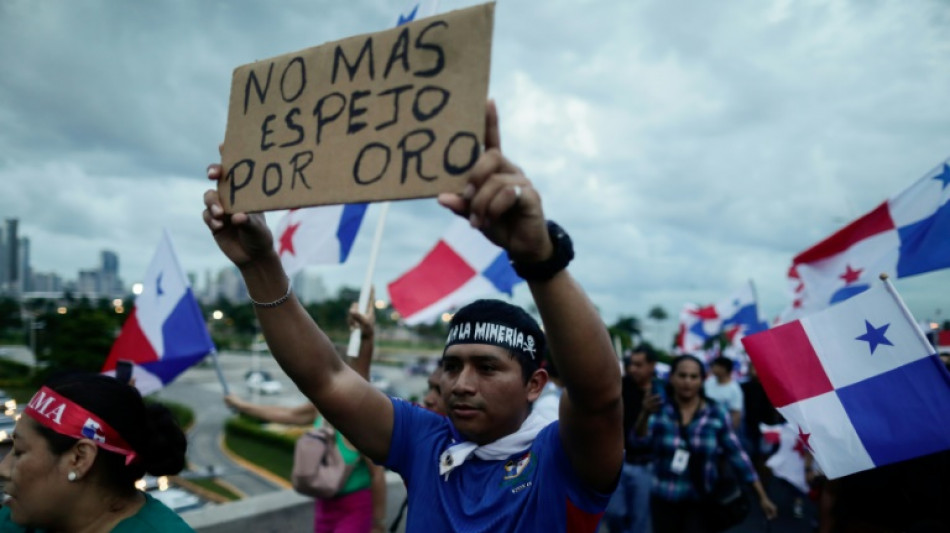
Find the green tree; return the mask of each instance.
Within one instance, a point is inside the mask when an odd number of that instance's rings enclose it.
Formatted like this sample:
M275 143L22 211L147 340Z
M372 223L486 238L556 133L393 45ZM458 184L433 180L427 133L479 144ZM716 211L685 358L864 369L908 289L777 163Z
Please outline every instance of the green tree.
M648 312L647 317L654 322L655 330L654 328L655 333L650 337L661 343L661 324L670 317L665 309L659 305L654 305Z
M637 340L641 337L642 331L641 323L639 318L633 315L627 316L621 315L614 324L607 328L612 338L619 338L621 343L621 349L626 350L632 348Z
M667 311L663 307L656 305L649 310L648 314L648 318L658 322L662 322L669 318Z
M16 300L9 298L0 299L0 331L4 331L18 329L22 327L22 322L20 314L20 307Z
M124 315L117 315L110 306L109 310L96 309L84 298L75 307L69 308L65 314L53 313L42 315L39 319L45 323L42 342L38 347L38 359L47 363L50 371L87 371L96 372L100 370L114 342Z

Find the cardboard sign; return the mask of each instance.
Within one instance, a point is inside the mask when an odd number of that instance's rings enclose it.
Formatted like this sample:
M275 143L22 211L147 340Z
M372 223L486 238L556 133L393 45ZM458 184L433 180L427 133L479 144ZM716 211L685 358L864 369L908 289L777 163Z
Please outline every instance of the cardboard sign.
M233 73L227 129L221 155L225 175L217 188L226 212L252 212L306 206L434 196L442 192L462 192L467 174L480 154L483 142L494 8L493 2L424 19L381 32L358 36L239 67Z

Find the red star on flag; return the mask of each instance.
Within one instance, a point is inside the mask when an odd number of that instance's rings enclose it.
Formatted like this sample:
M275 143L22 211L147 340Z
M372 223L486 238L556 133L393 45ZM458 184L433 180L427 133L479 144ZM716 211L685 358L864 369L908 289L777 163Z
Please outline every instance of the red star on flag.
M741 328L739 325L731 327L724 332L727 340L730 344L733 343L734 339L739 332Z
M289 224L286 229L279 238L279 255L282 255L286 251L292 255L295 255L295 251L293 245L293 237L300 225L300 222L293 224Z
M854 269L847 263L845 273L839 276L840 278L844 280L846 285L849 285L857 281L864 269Z
M804 433L803 429L799 425L798 430L798 435L799 439L794 448L794 450L798 452L804 457L804 450L814 453L808 442L810 438L811 434L809 433Z
M719 319L718 314L714 306L710 305L711 306L702 307L696 310L690 310L689 313L703 320L710 320Z

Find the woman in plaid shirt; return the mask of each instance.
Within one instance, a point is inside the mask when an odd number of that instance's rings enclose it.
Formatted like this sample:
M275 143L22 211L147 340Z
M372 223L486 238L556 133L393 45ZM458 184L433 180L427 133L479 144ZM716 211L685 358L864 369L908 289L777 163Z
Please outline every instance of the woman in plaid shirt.
M721 409L703 395L703 383L706 377L705 369L699 359L685 354L672 362L667 403L663 404L657 394L646 399L636 425L637 437L654 450L654 480L651 503L654 533L705 532L710 530L703 524L700 501L702 495L710 491L718 476L717 463L721 455L731 464L741 480L753 485L764 513L770 519L776 515L777 509L766 494L736 436ZM704 487L696 487L698 481L701 476Z

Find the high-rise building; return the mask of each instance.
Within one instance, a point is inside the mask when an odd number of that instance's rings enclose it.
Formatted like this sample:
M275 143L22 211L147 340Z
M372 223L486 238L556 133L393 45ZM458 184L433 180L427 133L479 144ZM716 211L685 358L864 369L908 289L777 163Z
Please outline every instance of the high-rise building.
M121 279L119 277L119 259L115 252L108 250L102 250L99 272L99 283L98 292L103 296L111 298L123 296L124 290Z
M295 294L303 304L319 303L328 299L329 294L321 276L303 269L293 276L293 289Z
M32 273L30 286L32 291L41 292L58 292L64 290L64 284L62 279L56 273Z
M6 289L7 275L7 265L8 261L7 259L6 238L2 230L0 232L0 294L4 293Z
M80 297L95 298L99 297L100 293L100 272L97 270L80 270L78 274L78 278L76 282L76 296Z
M5 289L6 292L16 294L19 288L19 241L17 233L18 223L18 219L14 218L9 218L5 220L4 243L4 277L1 281L0 288Z
M101 263L100 267L102 272L118 275L119 267L119 262L117 254L115 252L108 250L103 250L101 253Z
M20 254L18 266L18 270L19 292L27 292L31 290L31 282L32 274L30 260L30 241L28 237L22 237L19 242L19 248Z
M237 268L232 266L224 268L218 273L215 285L215 289L212 293L212 301L222 298L234 303L240 303L248 301L247 291L243 280Z

